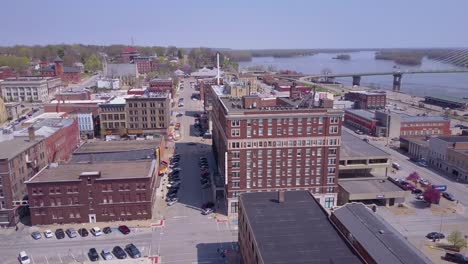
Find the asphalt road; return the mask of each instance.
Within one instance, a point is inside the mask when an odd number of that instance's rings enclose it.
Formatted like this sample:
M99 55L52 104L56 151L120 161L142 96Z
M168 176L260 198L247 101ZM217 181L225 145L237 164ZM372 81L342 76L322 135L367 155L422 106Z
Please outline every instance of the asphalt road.
M117 245L123 247L129 243L134 243L140 250L143 256L153 256L158 255L160 259L159 263L185 264L190 263L202 263L206 264L225 263L225 259L221 257L217 251L218 248L233 250L237 241L237 225L233 225L228 221L214 219L215 214L208 216L202 215L200 208L203 203L213 200L210 189L202 190L198 165L199 157L204 156L209 157L210 167L214 166L209 141L202 141L200 137L191 137L190 131L194 122L193 112L201 110L201 102L189 100L194 91L190 89L188 80L181 94L185 101L185 108L174 110L185 112L191 115L178 118L182 128L182 139L176 143L176 152L181 154L180 166L182 183L179 192L179 202L171 207L163 206L158 209L165 220L163 227L143 228L132 228L130 235L123 235L115 229L111 234L98 237L89 236L84 238L80 237L72 239L67 237L61 240L55 238L34 240L29 236L35 227L16 232L12 230L0 230L0 264L18 263L17 256L20 251L25 250L32 260L32 264L83 263L88 260L87 255L89 248L95 247L99 252L103 249L111 249ZM129 261L119 260L115 263L129 263ZM189 146L188 142L197 142ZM78 223L75 228L81 228ZM116 224L109 223L110 227Z

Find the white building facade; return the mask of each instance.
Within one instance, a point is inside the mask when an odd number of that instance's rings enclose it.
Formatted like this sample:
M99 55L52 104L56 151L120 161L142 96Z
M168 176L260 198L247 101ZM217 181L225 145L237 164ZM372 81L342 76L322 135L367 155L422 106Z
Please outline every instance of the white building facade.
M3 97L8 102L21 102L25 101L30 102L34 101L37 102L46 102L54 98L55 94L60 91L63 86L62 82L60 78L50 77L12 77L4 80L1 84L1 93Z

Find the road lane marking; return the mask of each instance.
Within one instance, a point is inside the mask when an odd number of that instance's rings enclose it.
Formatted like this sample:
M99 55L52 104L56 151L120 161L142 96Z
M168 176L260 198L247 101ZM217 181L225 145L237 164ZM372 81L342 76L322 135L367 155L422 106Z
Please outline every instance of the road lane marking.
M44 256L44 257L46 260L47 264L49 264L47 256Z
M173 219L184 218L189 217L187 216L176 216L172 217Z
M62 259L59 253L58 255L61 263L63 263Z

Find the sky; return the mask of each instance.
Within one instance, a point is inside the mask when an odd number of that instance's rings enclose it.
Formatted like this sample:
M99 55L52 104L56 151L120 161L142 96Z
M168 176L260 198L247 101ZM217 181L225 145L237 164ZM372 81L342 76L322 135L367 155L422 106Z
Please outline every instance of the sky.
M133 39L135 45L147 46L206 47L244 49L259 49L276 48L280 49L307 48L388 48L437 47L468 47L468 34L466 14L468 7L468 1L461 0L281 0L128 0L23 0L19 1L3 1L1 11L0 46L45 44L74 43L106 45L111 44L131 44Z

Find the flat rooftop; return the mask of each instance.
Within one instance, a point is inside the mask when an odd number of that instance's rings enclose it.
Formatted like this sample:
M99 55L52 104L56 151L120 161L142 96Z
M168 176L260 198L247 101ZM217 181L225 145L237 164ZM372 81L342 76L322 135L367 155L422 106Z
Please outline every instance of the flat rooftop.
M436 137L439 139L448 142L452 143L461 142L468 142L468 136L442 136L440 137Z
M436 100L443 102L454 103L464 104L468 104L468 97L462 98L453 97L447 96L425 96L425 99Z
M406 141L410 142L423 146L429 146L429 140L426 139L426 137L401 137L402 140L406 140Z
M368 95L386 95L386 92L384 91L349 91L349 93L356 93Z
M440 116L411 116L404 114L403 113L401 120L403 122L413 123L416 122L450 122L450 119L446 117Z
M301 263L324 263L345 264L362 263L330 222L326 213L308 191L286 191L285 196L285 202L277 203L277 192L262 192L241 194L239 199L245 213L247 222L251 226L254 240L257 244L260 255L264 263L286 263L290 264Z
M378 179L363 179L361 180L340 180L339 185L349 193L352 194L380 193L379 194L387 192L402 192L402 194L406 193L404 190L392 182L388 180Z
M347 112L372 121L378 121L375 117L375 113L370 111L359 109L346 109L345 112Z
M15 138L13 139L0 142L0 160L3 159L9 159L13 158L37 144L42 140L42 138L38 136L36 136L36 140L31 142L28 138Z
M104 180L113 179L131 179L152 177L156 161L152 160L146 161L116 162L85 163L78 163L60 164L56 167L50 166L42 170L27 182L33 183L54 182L59 182L76 181L80 180L80 174L88 172L100 172L98 179Z
M160 138L153 140L136 140L114 141L101 141L87 142L81 145L74 153L80 154L81 153L101 153L118 152L138 150L146 149L150 149L154 150L160 146L161 142Z
M340 160L356 159L371 158L378 158L380 157L385 158L389 158L390 154L384 151L379 148L374 146L355 136L345 130L342 130L342 142L340 150Z
M353 237L376 262L380 264L424 264L433 262L423 255L418 249L413 246L396 230L387 222L361 203L351 203L334 210L333 214L344 226L351 233Z

